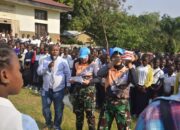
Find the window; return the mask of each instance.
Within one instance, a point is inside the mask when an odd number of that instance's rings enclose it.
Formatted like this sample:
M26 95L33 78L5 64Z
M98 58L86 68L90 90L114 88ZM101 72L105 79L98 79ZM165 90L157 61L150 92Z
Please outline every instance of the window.
M47 33L48 32L47 28L47 24L45 24L35 23L35 33L41 36L45 34L43 33Z
M43 20L47 20L47 11L39 10L35 9L35 19Z

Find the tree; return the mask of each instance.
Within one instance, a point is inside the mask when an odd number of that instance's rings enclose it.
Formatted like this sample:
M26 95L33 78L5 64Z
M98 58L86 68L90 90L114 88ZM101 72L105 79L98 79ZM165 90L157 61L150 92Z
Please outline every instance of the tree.
M120 2L118 5L117 0L74 0L74 9L72 13L73 18L71 22L69 22L68 27L68 29L81 31L85 31L92 35L96 41L98 43L101 45L105 43L107 48L108 48L109 41L110 35L109 35L112 30L110 29L112 25L116 26L118 22L117 17L118 16L119 18L120 12L120 7L121 1L118 2Z
M73 1L75 0L53 0L60 3L63 3L69 6L73 6Z
M107 50L109 47L109 42L113 35L111 35L118 23L119 23L117 18L120 17L121 13L120 12L120 2L118 5L117 0L97 0L95 5L94 6L94 12L92 16L93 21L91 23L90 28L89 26L88 31L95 35L94 36L94 37L96 41L97 42L101 45L104 45L105 43Z
M171 18L170 16L166 15L165 14L162 18L161 25L162 32L163 32L167 35L167 39L165 47L165 51L169 52L170 53L174 53L180 51L179 41L180 29L180 18Z
M164 15L161 20L159 13L148 13L138 16L132 15L128 15L126 11L123 6L126 0L118 0L120 1L114 0L58 0L61 2L68 3L68 1L73 4L74 10L71 12L66 13L61 15L61 23L64 25L61 25L62 29L60 30L72 30L85 31L93 37L97 44L107 48L107 49L111 46L118 46L124 48L133 50L134 49L140 49L143 51L162 52L164 51L172 53L180 51L180 17L176 18L172 18L166 15ZM70 21L66 18L69 13L72 15L72 20Z

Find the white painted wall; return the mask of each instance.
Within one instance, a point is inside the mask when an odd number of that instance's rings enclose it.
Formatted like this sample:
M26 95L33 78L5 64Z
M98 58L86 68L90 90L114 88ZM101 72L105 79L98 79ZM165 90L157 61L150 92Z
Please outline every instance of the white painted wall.
M15 10L15 6L5 4L1 3L0 4L0 18L7 19L15 19L15 13L14 15Z
M39 20L35 19L35 10L34 12L35 8L34 7L18 5L12 5L4 4L0 2L0 18L14 20L20 21L19 22L20 31L24 31L35 32L35 23L40 23L49 25L48 26L48 32L51 33L56 34L60 34L60 12L56 11L54 11L48 10L48 20ZM36 9L38 9L37 7Z
M51 33L60 34L60 13L55 11L48 10L48 20L39 20L35 19L35 13L34 15L35 11L34 12L35 8L26 6L17 5L16 8L16 19L19 20L20 26L20 31L26 31L35 32L35 23L40 23L49 25L48 26L48 32ZM38 9L37 7L36 9Z
M16 13L15 11L16 15L16 20L17 20L19 21L20 31L26 31L35 32L34 16L34 9L30 7L24 6L16 5Z
M52 11L48 11L48 32L51 33L60 34L60 13L58 12Z

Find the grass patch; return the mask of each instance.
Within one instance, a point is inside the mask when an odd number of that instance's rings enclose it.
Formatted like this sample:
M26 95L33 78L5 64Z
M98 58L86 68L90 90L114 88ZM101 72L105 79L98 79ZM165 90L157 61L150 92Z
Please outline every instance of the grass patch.
M40 129L41 130L43 130L43 128L45 121L43 116L42 113L41 97L40 96L35 94L31 91L26 89L22 89L19 95L9 97L18 110L25 114L27 114L34 118L36 121ZM74 114L69 108L65 107L63 114L62 129L65 130L75 130L75 116ZM84 120L84 129L82 130L88 130L88 126L87 125L86 120ZM111 130L117 130L117 128L115 122L114 122ZM98 121L98 117L99 113L97 111L95 115L96 117L96 125ZM132 129L134 129L135 120L134 122L133 120L132 125ZM53 111L53 106L52 109L51 107L52 111Z

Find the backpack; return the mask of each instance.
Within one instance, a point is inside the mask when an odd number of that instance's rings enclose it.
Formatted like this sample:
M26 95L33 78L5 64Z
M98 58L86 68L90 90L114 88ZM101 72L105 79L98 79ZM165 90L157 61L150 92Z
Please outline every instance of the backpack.
M160 119L162 119L163 127L164 125L164 130L176 130L174 124L171 112L170 101L161 99L160 102Z

